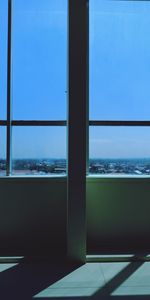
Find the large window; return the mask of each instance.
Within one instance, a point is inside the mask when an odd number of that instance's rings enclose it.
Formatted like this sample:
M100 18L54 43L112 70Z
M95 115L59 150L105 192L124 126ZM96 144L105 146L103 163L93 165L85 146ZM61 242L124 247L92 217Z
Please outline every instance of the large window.
M120 174L143 175L150 174L149 170L150 162L150 145L149 143L150 129L142 126L150 126L150 36L149 32L150 24L150 1L107 1L89 0L90 22L89 46L90 52L89 62L90 78L89 82L90 114L90 125L93 125L90 131L90 173L115 175Z
M89 91L89 174L105 175L150 175L150 153L149 136L150 116L150 37L149 33L150 23L150 1L127 1L81 0L81 9L85 8L89 9L89 29L87 24L87 31L89 30L89 49L82 51L83 35L80 39L80 27L85 24L73 21L73 14L69 19L69 23L73 30L74 38L73 45L68 41L68 0L51 1L47 0L1 0L0 5L0 57L4 57L0 61L0 174L15 175L15 174L30 175L65 174L67 155L66 146L67 102L68 95L73 98L71 92L73 88L76 100L78 96L78 89L83 90L83 101L86 107L86 96L85 86ZM87 84L82 67L89 56L89 87ZM75 52L66 49L72 46L77 53L76 60L82 56L81 70L76 70ZM71 62L71 71L67 81L68 61ZM72 127L78 127L78 119L74 117L76 124L72 121ZM76 89L77 76L72 76L74 72L80 78ZM67 85L72 77L71 88ZM74 2L70 1L71 5L73 9ZM84 35L88 34L84 29Z
M3 176L7 169L7 175L31 175L66 174L66 129L67 107L67 4L67 0L50 1L46 0L16 0L8 1L2 0L0 3L0 39L1 43L0 48L0 56L4 58L0 62L1 66L0 79L0 100L2 104L0 108L0 143L2 146L0 149L0 174ZM8 52L8 61L7 58L7 50Z

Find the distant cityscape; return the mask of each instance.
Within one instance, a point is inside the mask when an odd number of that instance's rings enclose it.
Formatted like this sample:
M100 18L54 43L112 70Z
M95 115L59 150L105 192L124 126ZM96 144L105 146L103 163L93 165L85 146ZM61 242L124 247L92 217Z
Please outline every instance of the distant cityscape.
M89 174L110 175L150 175L150 158L128 159L101 159L95 158L97 159L89 159ZM66 159L15 159L12 163L12 175L51 175L51 174L55 175L59 174L66 175ZM6 174L6 160L0 158L0 175L2 176Z
M104 174L117 175L150 175L150 158L148 159L142 158L144 159L141 158L137 159L90 159L89 166L89 173L92 174L99 174L106 175Z

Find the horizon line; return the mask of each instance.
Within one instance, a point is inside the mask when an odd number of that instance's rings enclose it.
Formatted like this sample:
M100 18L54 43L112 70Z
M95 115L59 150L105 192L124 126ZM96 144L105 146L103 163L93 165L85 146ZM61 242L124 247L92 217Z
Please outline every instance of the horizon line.
M129 160L127 159L131 160L130 159L134 160L145 159L143 160L148 159L150 159L150 155L149 157L116 157L118 158L114 157L92 157L88 159L91 160L99 160L97 159L104 160L124 160L122 159ZM13 158L12 161L15 160L66 160L67 162L67 158L59 157L61 158L48 157L50 158L41 158L43 157L37 158L33 158L29 157L25 158L21 158L17 157L19 158ZM0 158L0 160L6 160L6 158Z

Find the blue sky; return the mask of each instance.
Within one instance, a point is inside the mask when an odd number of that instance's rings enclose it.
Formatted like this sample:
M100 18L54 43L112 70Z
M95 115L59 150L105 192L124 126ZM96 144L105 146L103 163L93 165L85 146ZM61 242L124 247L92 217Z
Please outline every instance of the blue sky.
M90 119L109 120L150 120L150 36L149 32L150 24L150 1L112 1L90 0L90 83L89 87L90 101ZM52 1L46 0L13 0L13 48L12 55L13 59L12 72L12 111L13 119L36 119L65 120L67 116L67 97L66 93L67 87L67 0ZM150 128L102 128L90 128L90 157L150 157ZM13 128L13 157L39 157L66 157L66 128ZM6 118L6 76L7 0L0 0L0 58L1 71L0 76L0 119ZM0 128L1 157L5 156L5 129Z
M149 30L150 26L150 1L106 1L90 0L90 85L89 89L90 93L90 119L105 120L150 120L150 34ZM123 127L117 128L112 127L104 128L93 128L90 129L90 157L107 157L111 158L124 157L150 157L150 128Z
M90 11L90 98L90 119L135 120L150 119L150 60L150 34L149 30L150 26L150 2L138 1L103 1L91 0Z

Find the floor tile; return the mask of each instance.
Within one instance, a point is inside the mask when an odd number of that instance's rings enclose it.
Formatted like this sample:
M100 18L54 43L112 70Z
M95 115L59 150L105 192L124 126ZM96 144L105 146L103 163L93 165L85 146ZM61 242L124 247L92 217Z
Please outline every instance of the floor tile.
M138 267L138 263L133 263L131 266L131 273L129 277L122 283L122 286L137 286L150 287L150 262L145 262ZM135 271L134 269L135 266ZM137 265L137 269L136 267Z
M146 295L150 297L150 287L146 287L140 286L136 287L134 286L126 287L120 286L122 287L119 287L114 291L111 293L111 296L134 296L132 295L137 296L146 296Z
M105 285L105 283L102 271L99 263L88 263L78 268L60 280L56 282L48 288L66 288L64 287L72 288L76 287L77 288L83 288L97 287L99 288Z
M103 273L106 284L107 283L114 279L117 276L131 263L127 262L119 262L115 263L114 262L110 263L100 263L100 267Z
M93 295L94 295L97 290L97 288L89 288L85 287L87 288L68 288L52 289L50 288L46 289L33 297L36 298L45 297L49 298L54 297L59 297L67 299L67 297L89 297Z

